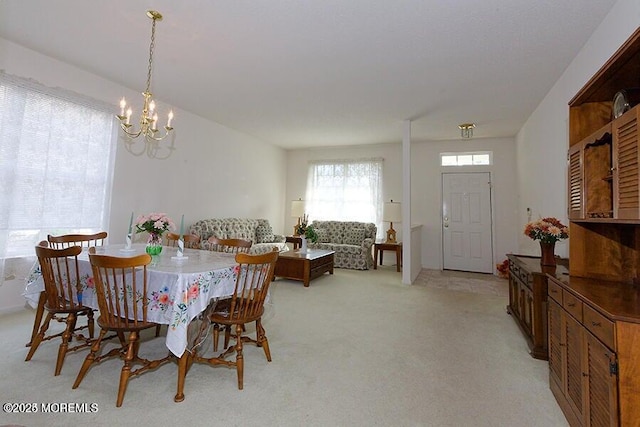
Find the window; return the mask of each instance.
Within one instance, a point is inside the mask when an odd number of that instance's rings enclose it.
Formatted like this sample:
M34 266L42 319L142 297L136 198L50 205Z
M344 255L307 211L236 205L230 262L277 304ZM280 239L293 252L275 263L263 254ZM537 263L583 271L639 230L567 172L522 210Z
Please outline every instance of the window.
M441 166L467 166L488 165L492 165L492 152L467 152L463 153L440 153L441 161Z
M4 258L33 256L35 245L49 234L80 233L100 231L107 229L115 144L113 128L113 117L110 107L63 90L48 88L31 81L0 73L0 274Z
M381 233L382 217L382 181L383 159L364 159L362 160L334 160L311 162L308 176L306 200L306 213L310 215L310 220L330 220L372 222L376 224Z

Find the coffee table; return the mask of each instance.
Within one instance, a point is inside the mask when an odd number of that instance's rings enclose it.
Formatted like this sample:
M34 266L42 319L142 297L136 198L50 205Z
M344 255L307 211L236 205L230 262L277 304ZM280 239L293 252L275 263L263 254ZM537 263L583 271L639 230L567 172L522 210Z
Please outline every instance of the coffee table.
M321 276L326 272L333 275L334 267L334 251L318 249L307 249L306 253L301 253L300 250L287 251L280 254L276 263L274 276L286 278L303 282L305 287L308 287L311 280Z

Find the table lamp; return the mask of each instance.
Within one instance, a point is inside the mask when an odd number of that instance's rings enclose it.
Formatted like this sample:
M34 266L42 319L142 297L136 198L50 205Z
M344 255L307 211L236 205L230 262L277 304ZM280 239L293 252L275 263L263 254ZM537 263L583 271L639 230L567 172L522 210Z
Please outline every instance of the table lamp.
M305 209L305 202L300 199L291 202L291 217L297 217L297 223L294 227L293 235L298 235L297 229L301 224L301 218L303 217Z
M384 203L383 212L383 221L390 222L390 228L386 231L387 238L386 243L397 243L396 236L396 232L393 228L393 222L401 222L402 218L402 214L401 203L392 201Z

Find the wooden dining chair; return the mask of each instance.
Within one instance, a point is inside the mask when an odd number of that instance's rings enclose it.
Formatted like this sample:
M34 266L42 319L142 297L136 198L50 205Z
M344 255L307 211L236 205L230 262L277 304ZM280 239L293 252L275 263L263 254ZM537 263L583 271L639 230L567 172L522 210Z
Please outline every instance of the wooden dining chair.
M93 234L70 234L54 236L48 235L47 239L51 247L60 249L71 246L80 246L86 248L93 246L104 246L108 233L104 231Z
M100 315L96 321L101 329L98 338L94 342L77 376L72 388L77 389L91 366L111 357L120 357L123 361L116 404L117 408L122 405L127 386L130 378L156 368L169 361L170 355L160 359L152 360L141 358L138 354L140 344L140 332L146 329L155 328L158 324L148 320L147 266L151 261L151 256L147 254L124 258L95 254L95 248L91 248L89 252ZM120 346L101 355L101 346L108 331L116 332L120 339ZM136 369L132 369L135 365L142 365Z
M192 234L184 234L183 236L184 248L200 249L200 236ZM177 243L180 237L180 235L176 233L169 232L166 234L167 240L167 246L177 246Z
M35 248L45 286L43 307L47 314L44 321L33 339L25 361L30 361L37 350L42 341L49 340L61 336L62 341L59 347L54 375L59 376L67 353L83 348L89 348L94 332L93 310L89 307L83 306L77 255L81 253L81 247L73 246L62 249L49 248L47 241L41 241ZM66 324L64 332L46 336L46 333L55 315L62 315ZM76 325L78 316L87 316L87 325L77 328ZM83 329L88 329L89 338L77 332ZM70 347L74 337L82 343Z
M67 248L71 246L79 246L88 248L90 246L103 246L108 233L103 231L95 234L71 234L55 236L48 235L47 239L50 248L59 249ZM44 311L44 305L46 297L43 291L40 296L38 304L36 308L36 312L30 340L26 345L27 347L31 346L34 338L41 326L42 318ZM65 321L65 318L60 318L60 314L53 317L60 322Z
M218 252L233 253L247 253L251 250L252 243L251 241L237 238L223 239L212 236L207 241L209 244L209 250Z
M249 253L253 242L247 240L236 238L223 239L212 236L207 241L209 244L209 250L217 252L232 253L236 254L239 253ZM218 341L220 325L215 324L214 327L214 335L213 346L215 352L218 348ZM231 331L231 326L223 328L225 331L224 338L224 349L228 347Z
M212 365L224 365L236 368L238 388L243 390L243 373L244 367L243 342L249 342L254 343L258 346L263 348L267 361L272 361L268 341L261 320L264 310L265 299L272 281L276 262L278 257L278 250L268 253L256 255L238 253L235 257L237 264L236 272L237 276L234 292L231 298L217 302L213 312L209 314L209 321L214 325L235 326L235 345L226 349L221 355L209 358L199 355L196 348L189 356L188 367L194 362L200 362ZM243 325L255 321L256 329L256 338L254 339L244 334ZM234 362L225 358L234 352L237 354Z

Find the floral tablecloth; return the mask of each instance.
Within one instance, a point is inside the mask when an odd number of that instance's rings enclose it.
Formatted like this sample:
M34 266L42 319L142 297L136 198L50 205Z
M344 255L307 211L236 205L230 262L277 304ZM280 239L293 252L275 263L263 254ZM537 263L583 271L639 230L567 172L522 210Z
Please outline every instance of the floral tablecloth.
M176 356L181 357L188 345L188 324L197 316L206 309L212 299L233 295L237 272L237 265L234 254L221 253L201 250L185 249L183 259L176 259L177 248L164 247L162 253L154 257L147 269L148 279L148 320L158 323L169 325L166 341L167 348ZM93 308L98 308L91 268L86 250L79 257L80 278L83 304ZM24 296L32 307L37 307L40 294L45 288L37 261L26 281ZM121 257L135 256L145 252L145 244L134 244L131 251L124 251L124 245L110 245L97 249L97 253Z

